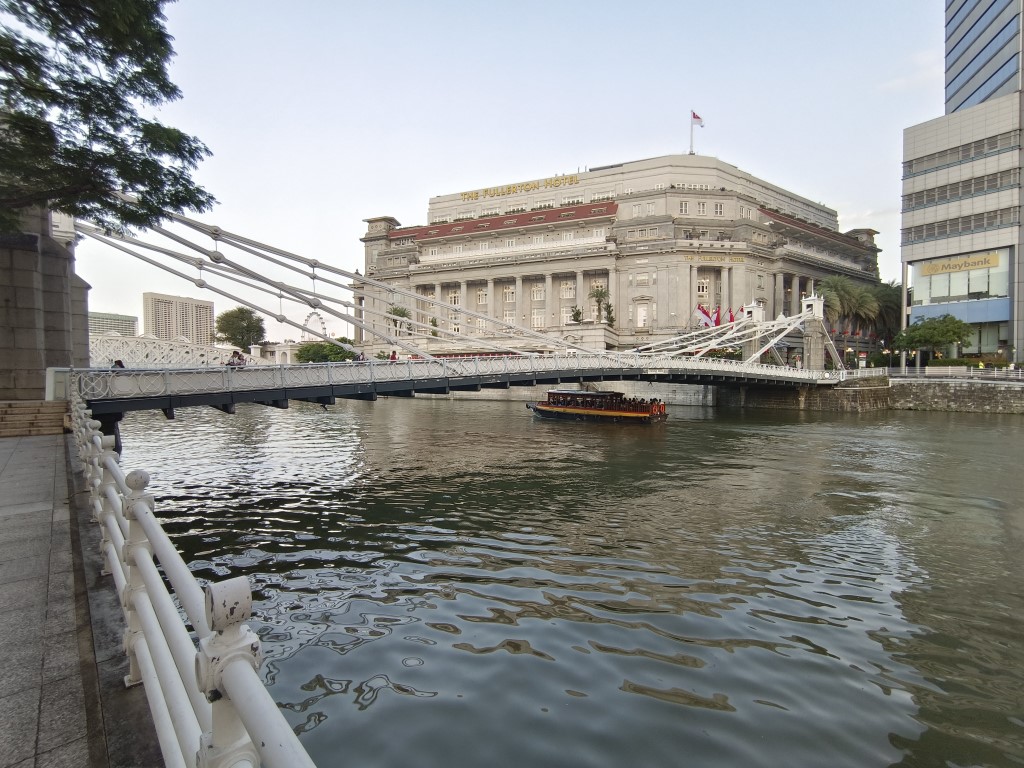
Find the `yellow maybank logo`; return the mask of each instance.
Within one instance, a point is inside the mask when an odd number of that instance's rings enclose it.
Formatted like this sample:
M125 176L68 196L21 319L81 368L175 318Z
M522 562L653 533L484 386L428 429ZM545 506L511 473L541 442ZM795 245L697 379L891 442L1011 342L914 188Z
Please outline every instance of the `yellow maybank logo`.
M1000 252L990 252L976 255L958 257L926 262L921 267L921 275L929 276L989 268L994 268L1000 266Z

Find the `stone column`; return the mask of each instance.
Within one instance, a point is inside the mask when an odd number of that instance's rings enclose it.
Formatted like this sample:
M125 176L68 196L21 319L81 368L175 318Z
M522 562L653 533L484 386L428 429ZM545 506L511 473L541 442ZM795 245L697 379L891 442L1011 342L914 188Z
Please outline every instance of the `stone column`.
M807 278L807 284L806 293L809 295L814 295L815 287L815 282L813 278Z
M586 309L586 297L584 290L583 271L576 271L576 305L580 307L584 312L584 320L587 316Z
M553 294L553 276L551 272L544 275L545 283L545 312L551 326L561 325L561 317L558 311L558 305Z
M723 322L726 322L728 318L728 311L731 306L731 300L732 292L731 288L732 274L732 267L721 267L722 302L721 305L723 314Z
M499 319L495 312L494 280L493 278L488 278L486 283L487 297L488 300L487 305L487 313L489 317Z
M800 280L800 276L796 274L792 274L791 279L790 316L794 316L799 314L801 310Z
M690 275L689 294L689 306L683 309L684 317L684 321L682 325L687 326L692 325L694 321L693 313L695 312L698 301L697 287L698 279L698 267L692 264L689 271Z
M467 281L463 280L459 282L460 305L460 309L464 311L469 309L468 302L468 285ZM465 334L468 330L468 318L463 314L460 319L461 332Z
M774 275L775 284L774 289L774 302L771 313L772 320L784 311L784 274L780 272Z
M523 313L523 308L524 304L522 295L523 291L523 279L521 275L515 276L515 325L522 327L529 327L527 320L524 320Z

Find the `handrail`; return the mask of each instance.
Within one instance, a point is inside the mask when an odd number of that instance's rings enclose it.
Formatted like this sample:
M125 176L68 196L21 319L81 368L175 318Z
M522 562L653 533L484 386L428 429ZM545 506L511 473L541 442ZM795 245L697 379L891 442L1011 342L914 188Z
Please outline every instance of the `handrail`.
M165 765L186 768L316 768L264 685L257 671L262 657L259 639L244 623L251 616L252 592L245 576L200 586L154 515L154 497L145 492L150 477L139 469L125 474L113 449L113 437L105 437L80 396L80 381L69 387L73 430L84 472L93 519L101 525L104 568L112 576L127 626L125 645L130 665L125 685L144 684ZM198 649L181 618L160 572L161 568L198 639Z

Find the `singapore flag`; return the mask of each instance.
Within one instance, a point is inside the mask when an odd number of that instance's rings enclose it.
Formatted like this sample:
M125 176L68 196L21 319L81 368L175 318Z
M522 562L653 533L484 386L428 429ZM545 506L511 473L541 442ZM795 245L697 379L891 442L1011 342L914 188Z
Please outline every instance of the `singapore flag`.
M691 110L691 125L697 125L704 128L704 122L702 118L695 112Z

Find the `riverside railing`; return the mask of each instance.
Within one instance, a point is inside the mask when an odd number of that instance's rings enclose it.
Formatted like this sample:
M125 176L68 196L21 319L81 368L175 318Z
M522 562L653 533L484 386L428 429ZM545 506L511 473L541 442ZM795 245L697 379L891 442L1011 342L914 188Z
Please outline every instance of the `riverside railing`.
M77 393L70 393L73 427L95 522L101 524L104 567L113 577L126 622L124 645L130 661L126 685L143 683L166 768L316 768L263 684L257 671L262 658L259 640L244 622L251 617L252 593L245 576L200 586L154 515L154 497L146 492L150 475L138 469L124 475L111 437L104 437ZM194 642L164 581L169 583L199 642Z

